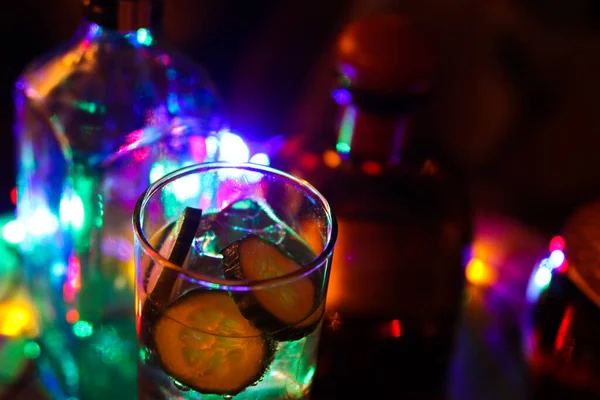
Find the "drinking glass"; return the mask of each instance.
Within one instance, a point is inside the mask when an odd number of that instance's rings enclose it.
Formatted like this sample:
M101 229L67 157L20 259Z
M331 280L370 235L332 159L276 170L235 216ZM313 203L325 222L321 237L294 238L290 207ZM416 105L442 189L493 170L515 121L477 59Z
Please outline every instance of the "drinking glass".
M137 333L139 348L138 390L141 399L300 399L308 396L316 366L316 355L333 251L337 234L336 220L325 198L306 182L272 168L251 164L209 163L183 168L168 175L151 185L141 196L134 210Z

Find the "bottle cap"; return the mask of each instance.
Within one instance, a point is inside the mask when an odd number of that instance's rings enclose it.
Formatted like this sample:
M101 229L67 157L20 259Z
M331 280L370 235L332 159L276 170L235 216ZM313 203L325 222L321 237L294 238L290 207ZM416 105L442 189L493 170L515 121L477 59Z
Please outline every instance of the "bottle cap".
M422 93L428 90L432 84L435 68L435 58L431 46L422 33L417 30L412 22L405 16L398 14L382 14L359 19L351 23L342 31L337 44L337 58L339 71L349 82L350 88L369 93L375 93L386 96L402 93Z
M411 137L414 121L411 117L422 103L432 85L435 68L435 58L431 47L425 38L406 16L398 14L382 14L359 19L351 23L341 32L337 44L337 66L340 76L340 85L348 94L349 102L341 107L342 115L337 148L342 150L354 160L368 160L391 164L398 164L402 158L403 149Z
M88 20L108 29L117 29L121 31L134 31L141 28L150 28L160 24L162 16L162 1L158 0L82 0L84 15Z

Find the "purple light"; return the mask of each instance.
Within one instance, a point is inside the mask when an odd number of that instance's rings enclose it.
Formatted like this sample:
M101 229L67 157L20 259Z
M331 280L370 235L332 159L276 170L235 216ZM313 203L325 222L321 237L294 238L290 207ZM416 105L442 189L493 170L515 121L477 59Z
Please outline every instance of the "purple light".
M338 88L334 90L333 90L331 94L335 102L339 105L346 105L350 103L352 99L351 93L346 89L344 88Z

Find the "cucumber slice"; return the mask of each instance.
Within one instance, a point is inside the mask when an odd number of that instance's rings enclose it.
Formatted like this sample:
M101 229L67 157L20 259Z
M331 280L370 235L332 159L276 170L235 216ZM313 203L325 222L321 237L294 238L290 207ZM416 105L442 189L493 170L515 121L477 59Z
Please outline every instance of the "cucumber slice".
M242 314L247 318L258 328L268 333L277 340L283 341L296 340L310 333L318 326L321 319L323 308L319 301L317 287L311 278L304 277L284 285L268 289L257 290L252 292L232 292L232 296L238 305ZM294 272L303 267L275 245L256 235L249 235L232 243L220 252L223 256L224 274L227 279L244 280L260 280L272 278Z
M273 358L275 346L263 333L242 316L236 304L227 293L202 290L193 290L175 301L160 318L155 327L154 339L159 360L165 371L179 383L199 392L208 394L235 395L256 382L263 376Z

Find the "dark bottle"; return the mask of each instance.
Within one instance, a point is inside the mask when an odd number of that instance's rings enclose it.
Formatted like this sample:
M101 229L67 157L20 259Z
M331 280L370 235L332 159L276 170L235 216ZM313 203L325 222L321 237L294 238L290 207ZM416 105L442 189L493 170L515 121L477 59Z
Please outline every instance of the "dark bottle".
M317 369L312 397L316 399L342 398L346 396L367 395L371 398L388 395L424 398L435 398L443 393L446 368L451 350L464 284L463 252L470 241L470 216L464 184L453 177L429 151L420 128L419 111L426 102L432 83L434 58L426 43L406 18L400 15L378 15L355 21L346 27L339 38L337 55L339 77L333 96L338 111L337 142L323 152L312 154L317 163L302 162L308 155L278 160L280 164L314 184L330 202L339 222L339 233L330 280Z
M600 239L600 203L596 202L580 209L567 222L561 236L554 237L549 244L549 255L536 266L529 282L527 294L528 306L525 313L523 336L523 349L532 385L532 399L561 399L584 400L600 398L600 254L597 244Z

